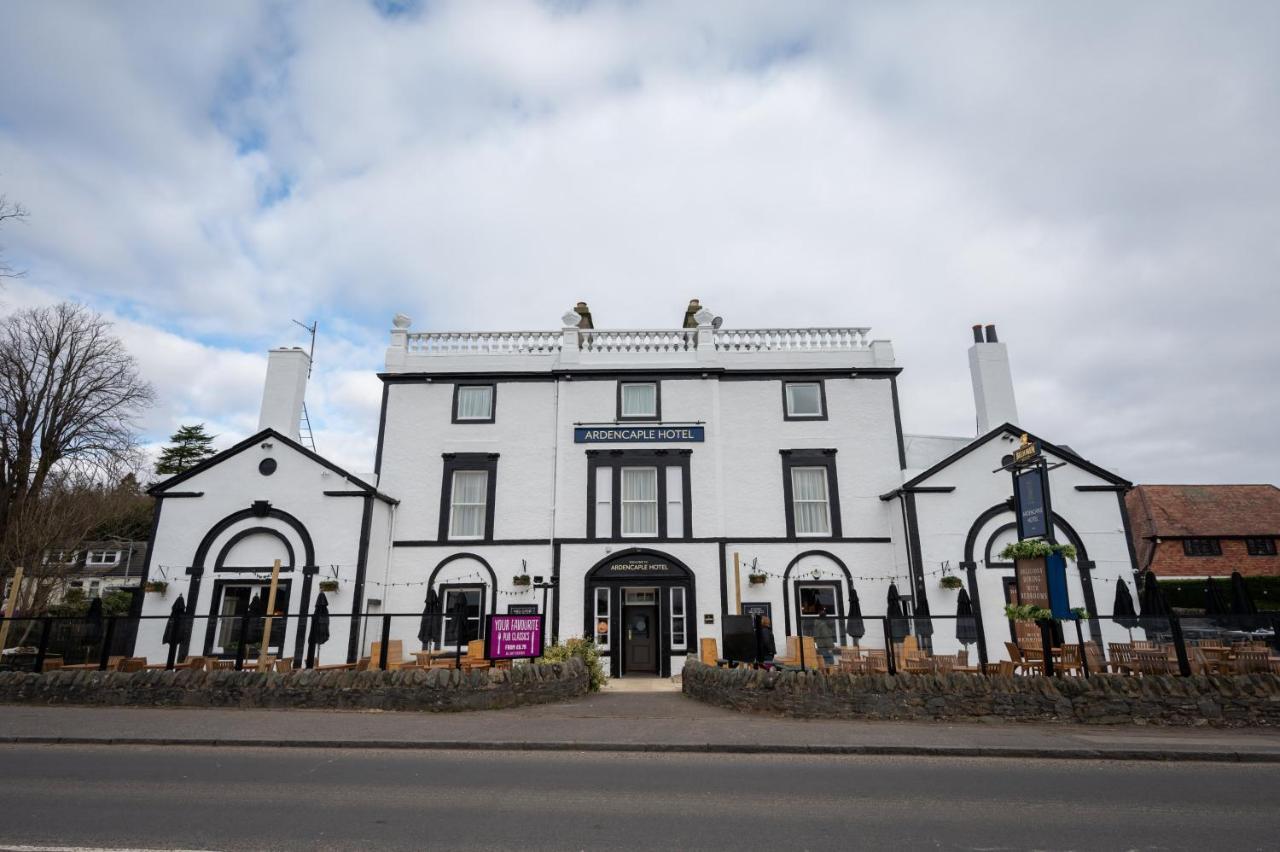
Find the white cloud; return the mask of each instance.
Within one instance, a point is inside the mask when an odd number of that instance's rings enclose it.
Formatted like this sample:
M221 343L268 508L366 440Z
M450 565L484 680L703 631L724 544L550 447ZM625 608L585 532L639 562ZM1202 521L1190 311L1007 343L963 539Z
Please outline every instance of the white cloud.
M290 319L321 321L316 372L308 398L320 448L354 469L370 467L387 319L403 309L423 328L551 328L566 305L587 298L603 325L671 325L694 295L736 325L869 324L896 343L907 428L964 433L974 422L964 351L971 322L996 322L1011 345L1024 423L1138 480L1280 480L1280 460L1267 450L1280 402L1268 392L1280 353L1273 331L1280 179L1271 149L1280 124L1274 95L1280 63L1268 39L1280 17L1273 6L1079 5L1025 10L999 5L696 4L434 4L391 18L364 4L270 7L247 3L214 7L11 5L0 8L0 47L13 71L0 93L0 187L32 209L32 220L2 237L43 298L74 297L117 314L162 396L147 429L160 438L186 419L206 419L230 439L254 428L266 347L303 341Z

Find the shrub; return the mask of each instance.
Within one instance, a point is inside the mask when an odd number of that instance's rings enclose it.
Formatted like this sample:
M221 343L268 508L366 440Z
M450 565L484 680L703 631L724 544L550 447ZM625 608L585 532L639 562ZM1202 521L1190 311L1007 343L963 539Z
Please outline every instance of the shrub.
M1067 559L1074 561L1076 557L1076 551L1073 545L1067 544L1054 544L1041 540L1024 540L1007 544L999 555L1001 559L1010 560L1043 558L1055 553L1060 553Z
M590 680L589 688L591 692L599 691L607 679L594 641L581 637L569 637L562 642L545 647L543 655L537 662L563 662L572 657L577 657L583 660L589 672Z

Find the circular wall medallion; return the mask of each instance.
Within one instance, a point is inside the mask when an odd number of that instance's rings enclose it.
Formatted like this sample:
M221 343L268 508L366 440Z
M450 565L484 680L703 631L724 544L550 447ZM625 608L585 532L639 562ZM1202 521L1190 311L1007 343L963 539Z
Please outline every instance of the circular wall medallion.
M260 473L265 476L270 476L277 470L277 463L275 459L271 458L265 458L260 463L258 468Z

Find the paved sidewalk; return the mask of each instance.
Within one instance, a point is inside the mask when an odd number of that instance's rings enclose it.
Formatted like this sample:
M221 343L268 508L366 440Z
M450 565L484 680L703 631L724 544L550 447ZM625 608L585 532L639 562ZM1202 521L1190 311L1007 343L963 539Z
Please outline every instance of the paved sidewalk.
M871 722L784 719L740 713L703 704L673 692L606 692L564 703L507 710L441 714L361 711L113 708L0 706L0 743L66 743L440 749L535 750L684 751L720 753L803 753L1037 757L1102 759L1251 761L1280 763L1280 731L1192 729L1007 723Z

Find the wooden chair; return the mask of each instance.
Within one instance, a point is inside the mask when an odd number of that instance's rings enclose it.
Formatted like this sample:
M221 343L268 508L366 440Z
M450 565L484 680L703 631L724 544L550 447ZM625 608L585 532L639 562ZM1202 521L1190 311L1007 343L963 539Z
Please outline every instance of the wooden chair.
M786 636L786 655L775 656L775 662L779 665L797 667L801 665L801 647L803 647L803 657L804 667L808 669L822 670L824 666L823 661L817 651L814 638L809 636L800 637L794 636ZM800 644L803 639L803 646Z
M1107 669L1106 661L1103 654L1101 645L1096 642L1090 641L1085 643L1085 658L1087 662L1090 674L1097 674L1106 673Z
M120 662L118 671L125 672L133 672L145 670L147 666L147 657L128 657Z
M293 658L285 658L274 661L274 672L288 672L293 670Z
M398 670L406 661L403 652L403 640L396 639L389 641L387 648L387 670ZM367 668L371 670L379 670L381 658L381 641L376 641L371 644L371 651Z
M1061 651L1061 657L1058 665L1062 674L1066 674L1079 676L1082 672L1081 653L1079 645L1069 644L1063 644Z
M1269 672L1271 668L1267 651L1242 650L1236 652L1233 667L1235 673L1241 674Z
M1013 642L1005 641L1007 651L1016 669L1026 674L1038 674L1043 672L1043 659L1037 660L1029 657L1027 653Z
M491 664L485 657L485 642L481 639L468 642L466 654L462 657L462 667L464 671L469 671L490 668Z
M1109 649L1111 660L1110 667L1113 672L1125 674L1134 674L1135 670L1132 657L1133 651L1132 643L1109 643Z
M224 670L234 670L235 666L235 659L223 659L219 658L210 660L209 671Z
M995 675L1011 677L1016 675L1015 664L1012 660L1002 660L993 665L988 665L988 672Z
M700 652L699 660L703 663L714 667L719 657L717 643L714 638L701 638L699 646Z
M1162 650L1142 649L1135 648L1133 652L1133 663L1140 674L1147 675L1165 675L1174 673L1171 663L1166 652Z

